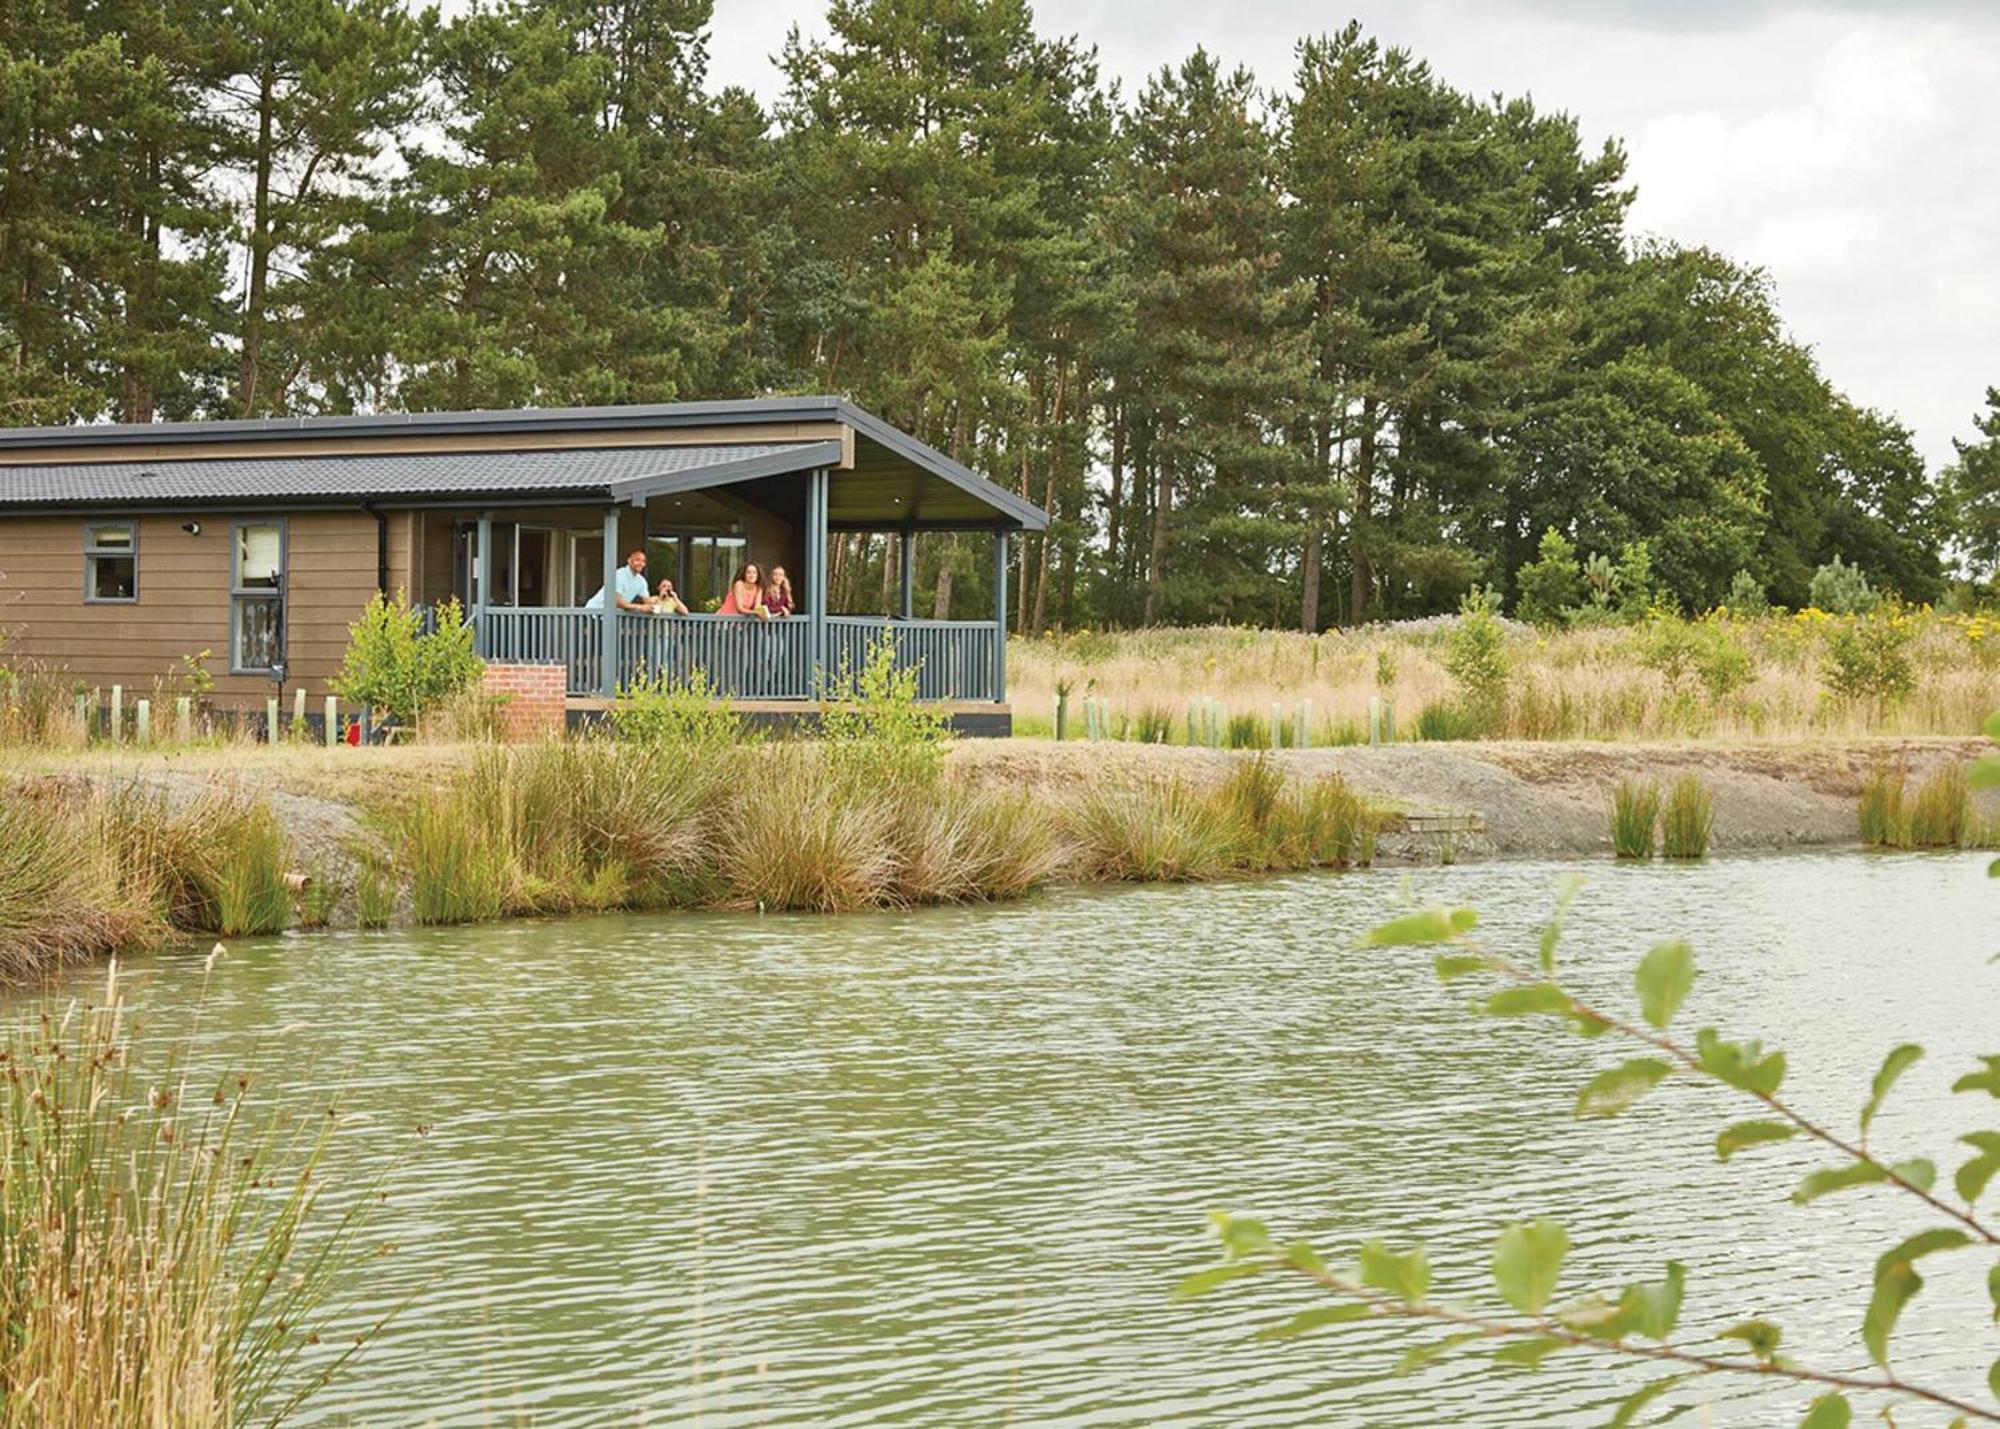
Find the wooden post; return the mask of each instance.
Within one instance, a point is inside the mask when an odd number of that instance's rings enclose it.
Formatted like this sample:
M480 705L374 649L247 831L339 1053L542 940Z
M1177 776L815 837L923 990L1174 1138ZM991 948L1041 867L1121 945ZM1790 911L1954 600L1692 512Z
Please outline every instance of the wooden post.
M619 510L615 505L606 508L603 521L603 607L601 611L600 676L600 691L605 698L614 699L618 693L619 673L618 607L616 601L616 573L619 565L618 544Z
M116 743L121 741L123 736L123 696L122 685L114 684L111 688L109 735L111 742Z
M1300 699L1295 715L1294 747L1302 750L1311 746L1311 701L1307 699Z
M176 737L184 741L192 738L192 697L182 696L176 699Z
M900 578L900 610L902 619L907 621L913 618L913 611L915 568L915 531L906 527L898 538L898 555Z
M1282 707L1279 702L1273 701L1270 706L1269 724L1270 746L1274 750L1283 748L1283 716Z
M83 738L87 741L89 737L91 718L89 710L89 696L79 692L74 699L74 715L76 724Z
M1056 696L1054 724L1054 737L1059 743L1065 739L1068 710L1068 690L1058 689Z
M828 556L828 471L824 468L816 468L808 474L806 509L807 609L809 622L811 691L815 698L824 698L827 690L826 672L827 654L826 621L829 605Z
M151 743L151 707L150 700L142 697L135 703L136 741L143 745Z
M993 657L992 696L995 703L1003 703L1006 698L1006 684L1005 669L1007 634L1007 616L1008 534L1005 529L995 531L994 542L995 597L996 637Z
M336 695L328 694L324 700L323 734L326 746L330 748L337 746L339 742L339 731Z
M302 734L305 724L307 700L307 692L303 684L294 691L293 728L294 734Z
M266 732L267 743L276 744L278 737L279 713L279 699L275 695L267 697L266 712L267 717Z

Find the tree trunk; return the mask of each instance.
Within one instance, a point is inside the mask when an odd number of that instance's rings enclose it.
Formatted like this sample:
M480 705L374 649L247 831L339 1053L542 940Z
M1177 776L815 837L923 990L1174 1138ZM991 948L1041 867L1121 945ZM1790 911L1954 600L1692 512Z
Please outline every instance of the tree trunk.
M935 589L933 618L940 621L950 619L957 540L955 536L947 536L938 569Z
M1162 603L1166 562L1168 526L1172 500L1171 462L1161 459L1157 466L1149 559L1147 592L1142 623L1151 626L1158 617Z
M250 238L251 262L245 299L244 320L236 399L239 418L256 415L260 363L263 349L271 244L271 183L273 135L274 76L268 59L259 79L257 151Z
M1362 403L1362 420L1354 479L1354 501L1349 527L1351 574L1349 619L1358 625L1366 616L1373 576L1370 554L1370 521L1377 436L1375 399L1369 396Z
M1323 535L1322 521L1315 515L1310 520L1305 543L1302 562L1302 591L1300 615L1300 626L1302 633L1313 635L1318 633Z

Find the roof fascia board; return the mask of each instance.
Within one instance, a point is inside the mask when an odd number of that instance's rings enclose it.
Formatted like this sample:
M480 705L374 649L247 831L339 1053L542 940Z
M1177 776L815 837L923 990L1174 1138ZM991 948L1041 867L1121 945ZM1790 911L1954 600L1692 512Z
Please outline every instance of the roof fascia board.
M772 476L791 474L839 464L843 444L837 440L808 444L747 459L652 476L630 478L610 485L607 493L612 500L641 504L653 497L682 493Z

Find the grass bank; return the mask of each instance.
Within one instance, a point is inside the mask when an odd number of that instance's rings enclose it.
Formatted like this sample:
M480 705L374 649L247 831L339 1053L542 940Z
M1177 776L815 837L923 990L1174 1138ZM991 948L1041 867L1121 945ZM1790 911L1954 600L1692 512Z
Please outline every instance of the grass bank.
M1263 760L1235 759L1224 776L1108 770L1058 791L994 785L943 757L913 762L898 749L814 742L666 744L585 739L516 746L482 745L388 751L286 750L165 758L121 750L96 759L45 753L14 780L0 806L0 973L19 979L84 956L149 948L196 933L255 933L330 923L449 923L622 909L848 910L1009 899L1061 882L1200 880L1373 861L1378 813L1337 774L1284 771Z
M1203 706L1214 701L1223 745L1254 748L1269 743L1272 706L1278 706L1285 745L1306 701L1314 747L1367 742L1370 699L1390 701L1401 737L1607 740L1820 738L1971 734L2000 702L2000 621L1988 616L1886 610L1871 616L1836 616L1817 611L1745 617L1721 613L1693 621L1665 615L1639 623L1553 630L1498 619L1498 684L1483 691L1478 720L1465 718L1466 687L1452 669L1452 639L1463 618L1452 615L1314 635L1238 628L1160 629L1015 638L1009 644L1009 690L1019 734L1051 734L1058 689L1068 691L1070 739L1086 736L1085 699L1097 700L1107 736L1147 743L1205 743ZM1195 705L1195 737L1190 740L1189 705Z

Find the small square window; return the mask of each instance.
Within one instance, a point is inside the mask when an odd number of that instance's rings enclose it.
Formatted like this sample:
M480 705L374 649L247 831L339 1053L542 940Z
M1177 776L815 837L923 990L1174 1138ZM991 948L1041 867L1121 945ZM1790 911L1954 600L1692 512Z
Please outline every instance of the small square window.
M136 602L138 596L136 526L128 523L90 525L85 528L85 601L92 603Z

